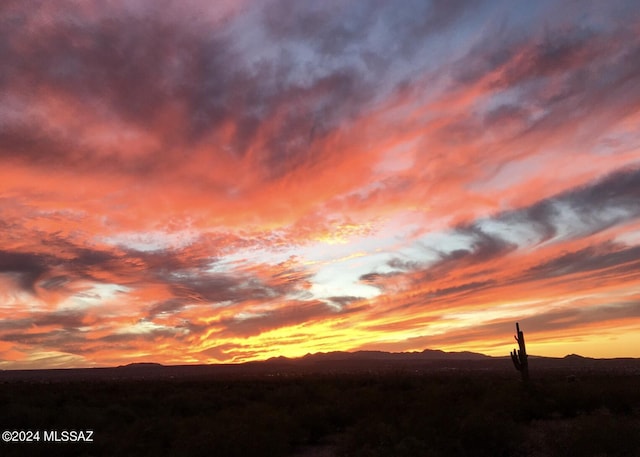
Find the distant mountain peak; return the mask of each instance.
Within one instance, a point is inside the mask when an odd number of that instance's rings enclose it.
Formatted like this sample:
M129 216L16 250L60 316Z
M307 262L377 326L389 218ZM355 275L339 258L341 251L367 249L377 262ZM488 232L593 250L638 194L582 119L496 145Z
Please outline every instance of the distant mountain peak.
M579 360L585 360L588 358L580 355L572 353L572 354L565 355L564 358L565 359L572 360L570 359Z
M117 368L148 368L159 367L163 367L165 366L159 363L149 362L135 362L130 364L122 365L118 366Z
M406 352L390 352L374 350L360 350L351 352L345 351L334 351L326 352L308 353L301 357L296 358L274 357L268 359L269 362L300 361L308 362L321 361L368 360L405 360L409 361L426 360L445 360L449 359L462 360L472 360L489 359L490 357L484 354L467 351L457 352L447 352L437 349L425 349L420 352L416 351Z

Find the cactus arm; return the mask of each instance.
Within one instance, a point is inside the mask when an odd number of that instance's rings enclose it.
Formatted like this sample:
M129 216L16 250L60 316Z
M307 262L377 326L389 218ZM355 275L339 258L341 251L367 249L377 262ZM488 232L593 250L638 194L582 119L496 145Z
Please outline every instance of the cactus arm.
M519 371L523 368L522 367L519 359L515 349L514 349L511 354L511 358L514 364L515 368Z

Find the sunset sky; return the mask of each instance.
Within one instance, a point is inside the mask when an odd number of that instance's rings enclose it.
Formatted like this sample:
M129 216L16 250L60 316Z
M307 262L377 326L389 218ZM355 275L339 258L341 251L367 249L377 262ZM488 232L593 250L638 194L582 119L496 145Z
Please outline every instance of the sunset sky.
M3 0L0 9L0 369L107 366L146 361L174 364L238 362L337 350L419 351L428 348L506 356L514 346L515 321L520 322L531 354L554 356L640 357L640 3L632 1L277 1L87 1Z

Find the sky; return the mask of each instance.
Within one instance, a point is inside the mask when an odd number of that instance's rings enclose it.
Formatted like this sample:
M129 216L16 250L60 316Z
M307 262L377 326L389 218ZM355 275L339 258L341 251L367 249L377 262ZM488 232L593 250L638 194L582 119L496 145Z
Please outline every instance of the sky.
M142 0L81 1L3 0L0 11L0 369L108 366L147 361L169 364L232 363L339 350L421 351L428 348L506 356L514 346L515 322L520 322L530 354L553 356L640 357L640 5L635 1L324 1L268 0L264 1Z

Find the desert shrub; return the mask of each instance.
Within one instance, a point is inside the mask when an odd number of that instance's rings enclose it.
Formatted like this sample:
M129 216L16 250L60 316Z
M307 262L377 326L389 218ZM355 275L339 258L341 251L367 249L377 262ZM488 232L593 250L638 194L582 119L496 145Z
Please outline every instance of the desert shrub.
M612 416L598 412L598 413L567 419L557 419L533 422L527 431L528 435L525 442L526 455L552 457L558 457L570 455L578 455L588 457L631 457L640 455L640 423L637 418L633 419L628 417Z
M587 457L607 456L612 457L635 456L640 455L640 422L636 419L612 415L605 411L581 417L574 420L570 427L570 431L568 439L569 443L568 447L572 455L579 455Z

